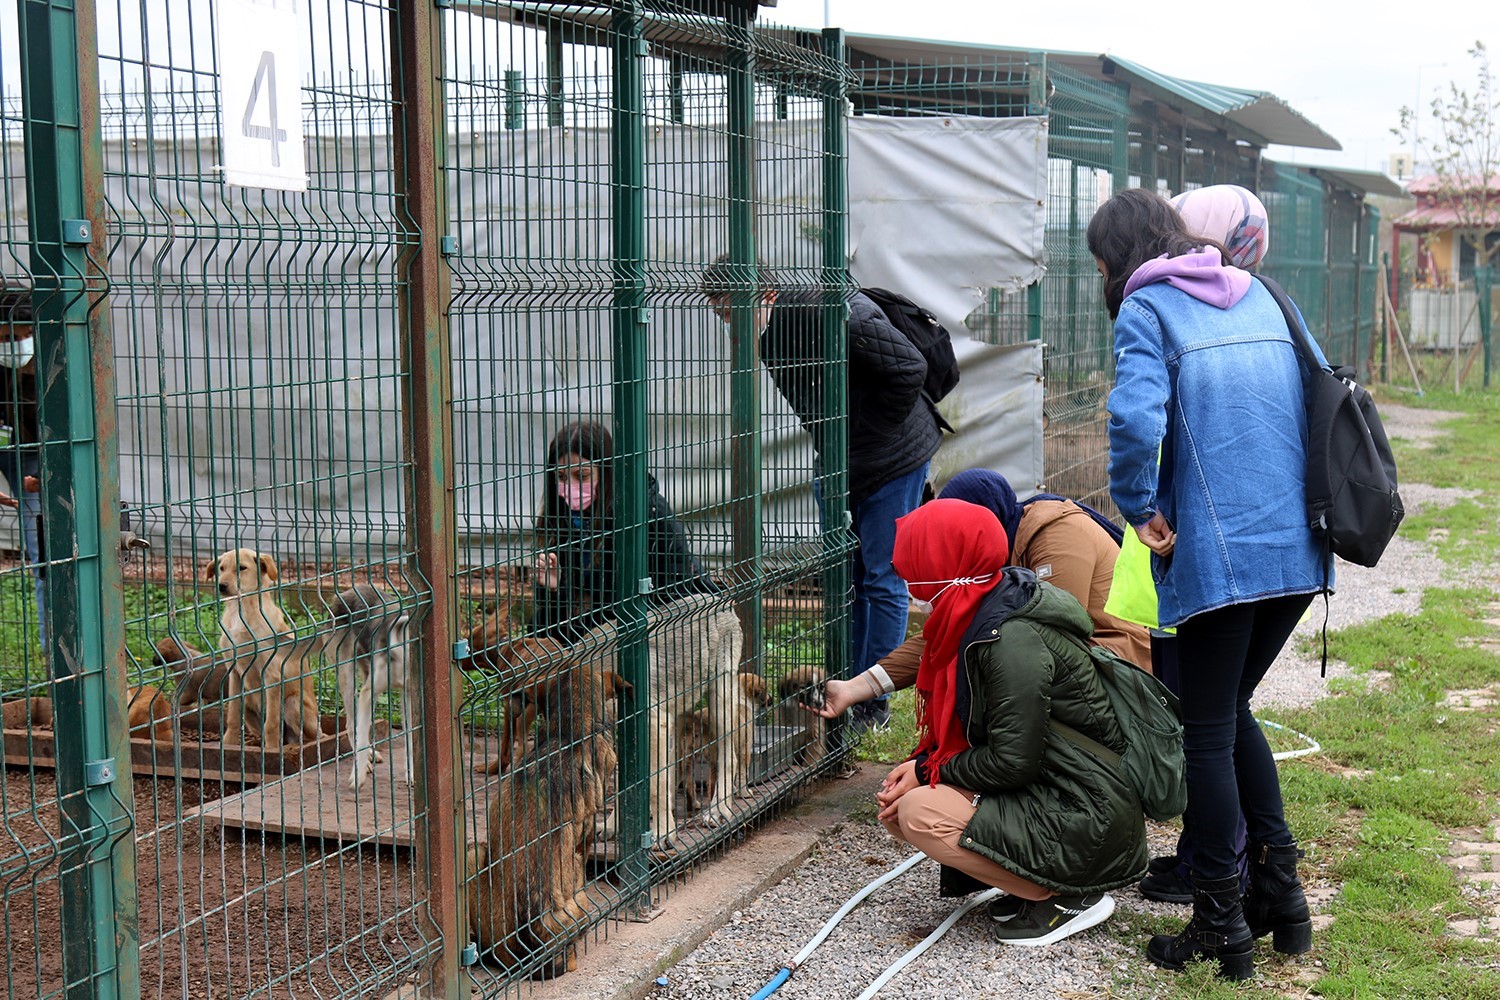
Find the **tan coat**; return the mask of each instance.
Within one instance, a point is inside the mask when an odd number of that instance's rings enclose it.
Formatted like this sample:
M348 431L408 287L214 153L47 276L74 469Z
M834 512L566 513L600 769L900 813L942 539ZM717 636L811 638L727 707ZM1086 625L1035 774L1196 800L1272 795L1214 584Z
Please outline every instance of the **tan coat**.
M1038 578L1072 594L1085 607L1094 628L1091 640L1150 672L1151 665L1149 634L1145 629L1104 613L1116 559L1120 550L1111 537L1083 510L1069 501L1038 500L1024 507L1009 564L1031 569ZM879 661L898 690L913 685L924 643L919 633Z

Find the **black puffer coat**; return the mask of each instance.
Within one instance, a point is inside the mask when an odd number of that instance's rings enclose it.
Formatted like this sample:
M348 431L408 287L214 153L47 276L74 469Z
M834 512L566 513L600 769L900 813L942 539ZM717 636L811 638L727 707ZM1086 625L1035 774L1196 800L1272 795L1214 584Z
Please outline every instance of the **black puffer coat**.
M532 627L535 632L572 640L612 615L608 610L615 597L614 553L610 531L600 531L593 522L552 523L547 530L551 543L546 550L558 555L560 587L553 589L535 585ZM719 590L691 548L685 529L660 491L653 475L648 477L647 542L647 568L654 586L648 598L654 604L664 604L694 593L713 593Z
M923 356L870 299L856 292L848 303L849 503L855 506L891 481L918 468L936 453L942 433L933 407L921 393L927 367ZM773 380L819 448L819 426L823 418L822 291L799 288L779 293L760 341L761 356Z

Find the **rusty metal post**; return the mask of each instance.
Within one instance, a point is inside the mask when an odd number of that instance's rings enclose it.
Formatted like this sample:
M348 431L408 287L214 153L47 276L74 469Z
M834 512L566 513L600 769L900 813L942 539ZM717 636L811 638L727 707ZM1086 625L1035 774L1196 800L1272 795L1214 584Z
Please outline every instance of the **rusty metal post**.
M43 517L49 568L46 578L48 649L57 740L57 790L60 820L61 947L66 996L106 1000L140 996L131 755L125 701L123 602L118 559L119 503L113 351L105 299L107 251L96 16L93 1L24 0L19 11L38 395Z
M447 131L442 74L444 64L441 13L431 2L396 3L393 10L392 80L398 91L394 105L394 173L398 218L417 236L398 261L399 303L403 358L411 384L403 399L403 450L411 468L406 509L410 550L415 553L416 573L430 588L431 604L420 628L422 728L417 792L425 821L416 840L418 863L427 875L426 914L443 945L427 967L421 995L456 1000L466 993L458 965L468 937L463 905L463 858L461 801L456 775L462 773L456 736L459 686L454 684L454 508L451 356L446 314L450 275L442 253L442 238L448 223L444 169Z

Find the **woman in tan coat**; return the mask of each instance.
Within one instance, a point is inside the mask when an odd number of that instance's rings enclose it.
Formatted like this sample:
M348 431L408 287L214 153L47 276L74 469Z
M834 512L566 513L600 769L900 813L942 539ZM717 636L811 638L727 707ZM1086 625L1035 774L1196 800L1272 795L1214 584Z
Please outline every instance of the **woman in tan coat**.
M1010 543L1010 564L1032 570L1038 578L1072 594L1086 609L1093 626L1092 640L1149 672L1151 668L1149 635L1144 628L1106 614L1104 608L1120 547L1118 541L1088 511L1069 499L1037 498L1022 505L1004 476L989 470L974 469L956 475L941 491L941 498L963 500L986 507L998 517ZM846 681L829 680L824 708L818 712L826 718L835 718L852 705L913 685L924 646L919 633L860 674Z

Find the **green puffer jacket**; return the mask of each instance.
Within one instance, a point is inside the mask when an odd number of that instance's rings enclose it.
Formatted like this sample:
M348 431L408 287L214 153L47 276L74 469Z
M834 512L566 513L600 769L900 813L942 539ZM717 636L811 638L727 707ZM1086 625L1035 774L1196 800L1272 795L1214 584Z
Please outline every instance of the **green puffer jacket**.
M1120 771L1054 732L1047 723L1051 716L1114 750L1123 750L1126 742L1092 660L1083 647L1092 630L1087 612L1070 594L1039 580L1028 570L1010 566L979 610L961 644L956 706L971 746L941 767L941 782L979 793L978 808L959 844L989 858L1014 873L1056 892L1070 895L1104 891L1134 882L1144 874L1148 858L1143 812L1133 789Z

